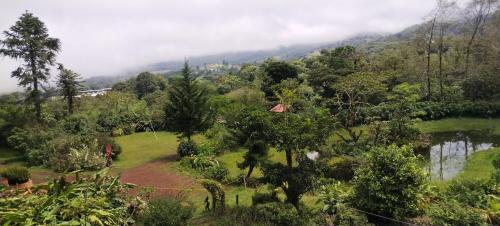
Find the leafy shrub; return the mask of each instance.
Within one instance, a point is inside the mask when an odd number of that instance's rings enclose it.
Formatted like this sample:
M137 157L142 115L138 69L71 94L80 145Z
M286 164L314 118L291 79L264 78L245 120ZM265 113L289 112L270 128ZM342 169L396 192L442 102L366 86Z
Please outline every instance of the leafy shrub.
M353 202L355 207L382 215L399 219L404 219L408 217L413 217L421 213L420 203L422 195L426 191L428 179L426 174L419 164L419 159L413 154L413 150L407 146L398 147L394 144L386 148L375 148L371 150L366 163L356 170L354 182L354 193Z
M178 149L177 147L177 152L180 157L197 155L198 153L198 148L195 142L191 140L182 140L179 144Z
M7 179L10 186L11 185L20 184L26 182L30 179L31 175L29 171L26 167L16 166L11 166L6 168L1 171L1 176Z
M276 193L276 192L265 193L257 192L252 196L252 205L262 204L272 202L278 202L280 201Z
M488 195L493 192L493 184L489 180L472 179L464 180L462 179L452 180L445 194L447 198L456 200L461 203L472 207L481 208L488 208Z
M293 205L289 204L282 203L276 202L270 202L268 203L255 205L254 207L255 215L259 218L272 223L273 225L282 226L291 226L306 225L306 219L302 218L297 210Z
M97 139L98 148L101 152L101 153L105 154L106 150L106 145L109 144L111 145L112 153L112 159L117 159L117 158L122 151L122 149L120 145L114 139L108 135L103 133L101 133L96 137Z
M198 146L198 155L210 156L214 156L214 155L218 154L218 152L215 145L211 142L205 142Z
M455 200L451 199L446 201L433 204L429 207L428 214L432 220L432 224L436 226L447 226L451 225L458 226L485 225L487 225L486 220L483 216L480 210L466 206L462 205Z
M194 210L191 206L187 207L182 205L179 201L171 198L164 198L151 201L148 205L146 209L138 218L138 225L165 226L181 226L186 225L187 221L192 217Z
M329 177L339 180L345 181L349 181L353 179L354 177L355 170L361 165L361 161L358 158L346 156L339 161L335 163L334 163L330 170L329 175Z
M32 195L26 196L21 194L10 197L4 198L0 207L1 216L0 219L0 224L5 225L76 225L98 225L130 225L133 221L133 213L128 211L131 209L141 209L142 205L142 200L135 198L131 199L123 194L133 186L125 184L121 184L119 178L106 176L106 171L101 171L94 175L87 177L79 177L71 182L67 182L63 178L56 181L50 181L44 189L49 189L45 192L38 192L36 186Z
M80 137L75 135L68 135L55 138L48 143L46 153L46 158L43 163L58 172L78 170L97 170L105 167L106 160L102 151L98 149L97 141L96 143L95 139L92 143L86 144L82 142Z
M369 223L366 215L359 212L345 205L339 205L333 219L333 224L336 226L348 226L357 225L370 226L374 224Z
M205 176L208 178L220 181L222 181L228 176L229 172L229 171L225 166L221 165L217 165L210 167L205 170Z

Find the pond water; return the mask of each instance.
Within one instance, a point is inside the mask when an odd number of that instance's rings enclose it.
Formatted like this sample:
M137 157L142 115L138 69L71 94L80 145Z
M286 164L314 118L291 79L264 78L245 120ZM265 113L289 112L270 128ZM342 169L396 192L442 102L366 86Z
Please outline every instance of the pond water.
M459 174L464 168L466 162L471 154L477 152L486 150L492 147L500 147L500 136L493 136L491 130L481 130L479 131L453 132L435 133L432 134L432 145L429 152L425 154L428 161L429 161L428 170L432 180L448 180Z

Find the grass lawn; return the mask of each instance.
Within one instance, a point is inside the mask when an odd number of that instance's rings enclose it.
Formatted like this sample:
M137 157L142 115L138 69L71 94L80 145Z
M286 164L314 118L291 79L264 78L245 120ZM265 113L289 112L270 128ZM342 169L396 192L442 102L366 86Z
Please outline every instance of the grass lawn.
M486 151L477 152L470 156L466 164L464 170L456 178L471 179L489 179L494 169L492 164L492 160L493 160L495 156L500 154L500 148L493 148Z
M175 134L168 132L143 132L114 138L122 148L122 153L119 155L118 160L113 163L115 167L122 169L135 167L145 163L167 157L172 155L176 155L176 151L178 144L177 136ZM202 136L195 136L194 140L199 143L205 140Z
M227 167L230 173L229 174L230 177L236 177L242 172L245 176L249 169L242 170L237 167L238 163L243 161L243 157L246 152L245 148L234 152L228 152L216 158ZM277 162L286 163L285 153L276 151L273 147L269 152L269 156L271 161ZM262 176L262 173L259 167L258 167L253 170L252 177L258 177Z
M432 121L427 121L418 123L417 126L423 133L443 132L464 131L477 130L492 129L494 135L500 135L500 118L489 119L475 118L449 118L447 119L438 120Z
M0 164L5 163L6 161L8 162L12 160L17 158L18 156L18 154L14 151L6 148L0 147Z

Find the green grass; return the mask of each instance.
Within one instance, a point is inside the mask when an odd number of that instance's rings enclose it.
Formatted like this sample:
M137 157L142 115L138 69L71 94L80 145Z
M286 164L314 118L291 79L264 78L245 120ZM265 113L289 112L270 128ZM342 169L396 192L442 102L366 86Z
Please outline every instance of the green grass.
M177 136L175 134L167 132L144 132L140 133L136 133L129 135L114 138L122 149L122 153L119 155L118 160L114 162L114 166L118 168L132 168L143 164L149 162L170 156L175 155L178 144ZM195 136L194 140L199 143L205 140L202 136Z
M500 148L493 148L488 150L474 153L468 159L464 169L456 178L469 179L487 179L491 178L491 174L494 169L492 164L492 160L496 157L495 156L500 154Z
M489 119L473 118L449 118L447 119L438 120L432 121L427 121L418 123L417 126L423 133L447 132L460 131L481 130L488 129L492 129L494 135L500 135L500 118Z
M0 147L0 164L5 162L8 161L8 162L18 158L18 153L12 150L6 148Z
M227 167L230 173L229 174L230 177L235 177L242 173L246 176L248 169L242 170L237 167L238 163L243 161L243 157L246 151L245 149L241 149L234 152L228 152L216 158ZM269 152L269 156L271 161L277 162L286 163L285 153L276 151L273 147ZM262 176L262 171L258 167L253 170L252 177L258 177Z

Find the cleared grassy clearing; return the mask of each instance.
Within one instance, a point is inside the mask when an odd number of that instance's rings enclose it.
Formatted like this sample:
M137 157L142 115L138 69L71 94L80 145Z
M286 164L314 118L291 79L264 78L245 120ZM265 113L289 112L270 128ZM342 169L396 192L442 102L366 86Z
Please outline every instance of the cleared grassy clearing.
M123 169L135 167L145 163L157 160L164 158L175 157L178 144L178 140L175 134L168 132L143 132L141 133L136 133L126 136L116 137L115 139L122 148L122 152L114 163L114 167ZM194 140L199 143L205 140L205 138L201 136L195 136Z
M477 118L449 118L447 119L421 122L417 123L417 127L423 132L426 133L441 132L464 131L477 130L492 129L495 135L500 135L500 118L487 119Z

